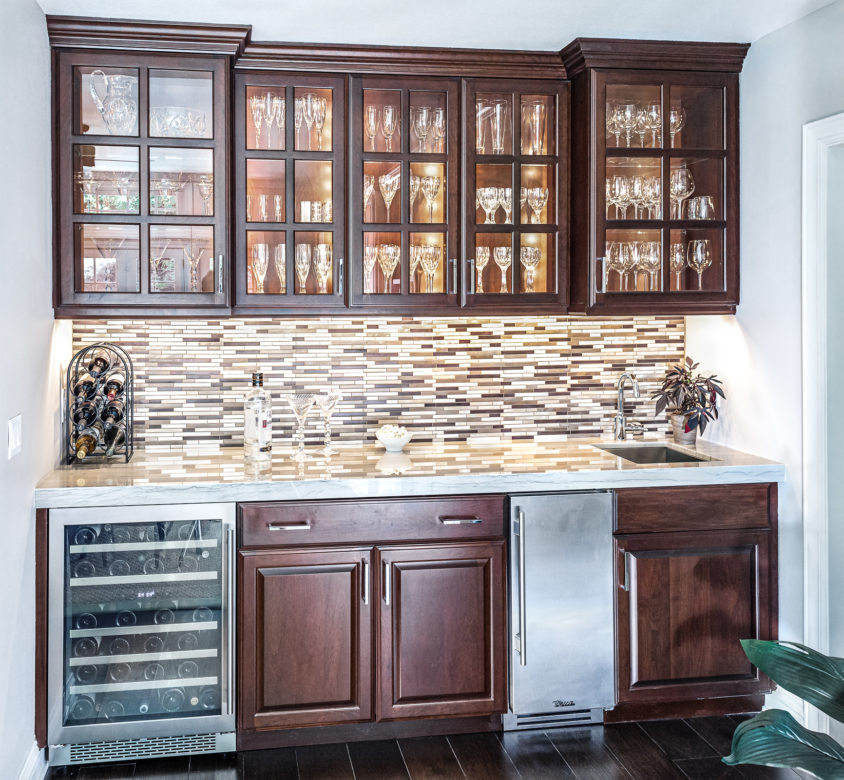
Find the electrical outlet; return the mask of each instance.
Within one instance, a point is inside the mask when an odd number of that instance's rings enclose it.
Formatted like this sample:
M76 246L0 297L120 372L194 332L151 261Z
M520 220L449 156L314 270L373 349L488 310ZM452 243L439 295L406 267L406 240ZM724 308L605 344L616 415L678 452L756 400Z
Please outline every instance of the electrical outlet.
M22 415L19 414L8 420L8 460L21 453L22 441Z

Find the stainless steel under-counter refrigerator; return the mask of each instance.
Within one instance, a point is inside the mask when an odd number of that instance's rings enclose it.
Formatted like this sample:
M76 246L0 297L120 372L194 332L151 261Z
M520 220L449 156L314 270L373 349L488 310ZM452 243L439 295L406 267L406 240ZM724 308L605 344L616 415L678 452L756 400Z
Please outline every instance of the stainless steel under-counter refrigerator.
M49 512L48 745L50 763L58 765L193 753L219 752L235 750L233 631L234 503L54 509Z

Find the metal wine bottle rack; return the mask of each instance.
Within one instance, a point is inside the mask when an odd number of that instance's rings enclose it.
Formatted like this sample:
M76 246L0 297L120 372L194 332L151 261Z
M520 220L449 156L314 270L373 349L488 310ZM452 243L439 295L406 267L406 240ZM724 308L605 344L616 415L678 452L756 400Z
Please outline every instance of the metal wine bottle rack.
M127 463L132 456L134 447L133 425L134 419L134 374L132 361L127 352L118 345L104 342L100 342L84 347L74 355L67 369L65 396L64 454L66 464L75 464L91 462L98 463L107 462L117 457ZM109 376L117 371L122 372L124 377L124 387L120 397L124 405L124 417L118 424L124 431L124 442L116 447L112 455L107 456L105 442L101 440L93 451L83 461L77 458L72 442L74 432L80 427L73 420L73 412L77 399L73 393L73 388L81 377L88 373L88 364L95 353L101 351L108 352L111 357L111 367L97 379L97 388L93 398L105 396L104 388Z

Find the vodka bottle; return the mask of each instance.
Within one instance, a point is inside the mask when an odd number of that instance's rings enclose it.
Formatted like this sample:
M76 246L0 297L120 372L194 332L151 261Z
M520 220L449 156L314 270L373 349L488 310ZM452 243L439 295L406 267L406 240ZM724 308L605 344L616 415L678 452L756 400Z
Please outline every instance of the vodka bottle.
M272 438L272 432L271 428L272 416L271 396L263 387L263 373L252 373L252 387L244 399L244 438L245 458L252 460L264 460L271 458Z

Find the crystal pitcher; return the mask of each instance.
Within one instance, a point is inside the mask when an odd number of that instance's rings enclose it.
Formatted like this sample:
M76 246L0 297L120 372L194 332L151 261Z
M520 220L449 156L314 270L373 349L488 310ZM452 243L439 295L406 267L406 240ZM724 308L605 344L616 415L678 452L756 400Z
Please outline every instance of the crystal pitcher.
M101 70L93 70L90 75L90 93L95 105L101 114L110 134L115 135L126 135L135 134L138 109L137 100L132 97L132 92L137 83L137 78L133 76L119 75L108 76ZM101 89L97 88L101 82Z

